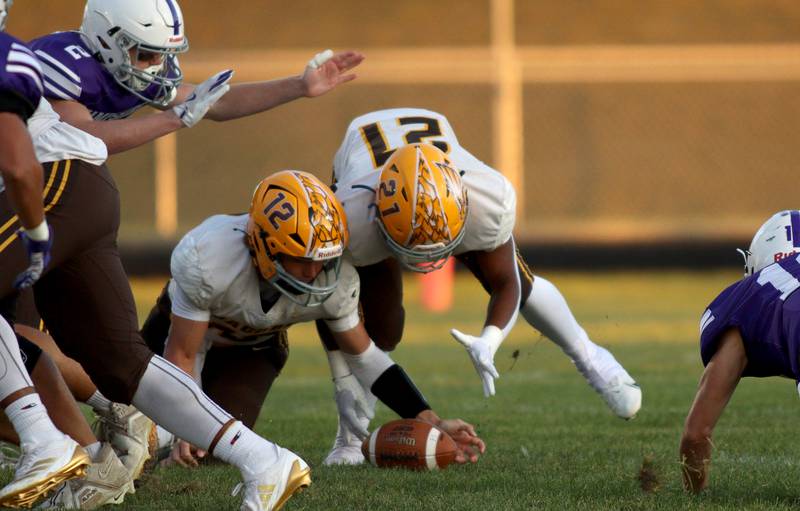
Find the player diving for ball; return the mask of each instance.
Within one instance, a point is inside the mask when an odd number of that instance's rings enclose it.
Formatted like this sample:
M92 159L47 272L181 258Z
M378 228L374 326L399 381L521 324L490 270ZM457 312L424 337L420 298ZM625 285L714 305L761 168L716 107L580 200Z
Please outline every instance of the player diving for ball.
M515 220L516 196L510 182L500 173L481 162L460 145L447 119L439 113L414 107L374 111L352 120L334 160L334 185L351 227L351 239L348 250L361 279L361 301L366 329L380 350L392 351L402 337L404 318L401 268L422 273L438 270L451 254L467 266L491 296L482 333L473 336L452 328L451 333L466 349L482 381L485 396L494 395L497 375L493 357L521 313L527 322L557 344L617 416L630 420L641 407L641 389L607 349L594 344L576 321L558 288L542 277L533 275L517 251L512 234ZM374 400L356 400L356 409L341 417L336 444L324 463L362 463L359 440L365 433ZM341 368L334 351L330 354L337 398L358 394L351 379ZM323 338L327 338L325 325L319 325ZM351 420L352 415L360 415L360 422Z
M702 315L700 323L700 355L705 368L693 403L686 419L680 447L684 486L689 491L697 493L706 488L711 457L713 430L742 377L782 376L800 382L800 295L800 241L800 210L780 211L766 221L756 233L747 252L741 251L745 257L745 277L722 291L711 303Z
M144 325L142 333L152 349L194 377L213 400L246 425L253 427L269 389L288 357L287 330L294 323L323 320L343 355L347 368L359 382L403 418L417 418L439 426L457 441L462 450L457 462L475 461L484 447L471 425L457 419L440 420L400 366L369 339L358 312L359 280L354 267L342 257L349 236L345 217L333 192L313 175L297 171L282 171L263 179L255 190L248 215L214 215L186 234L172 253L171 278ZM180 440L173 449L172 460L184 465L197 465L189 444Z

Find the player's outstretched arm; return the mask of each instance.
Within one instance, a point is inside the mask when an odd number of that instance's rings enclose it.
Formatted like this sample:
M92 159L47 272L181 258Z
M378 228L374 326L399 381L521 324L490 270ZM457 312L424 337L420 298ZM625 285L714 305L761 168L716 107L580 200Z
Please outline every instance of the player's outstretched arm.
M730 329L722 335L717 350L706 367L701 379L697 393L686 420L680 444L680 453L684 486L687 491L698 493L706 487L711 456L713 429L730 399L739 381L747 363L747 359L742 339L738 329Z
M341 84L355 79L356 75L349 72L363 61L364 57L361 53L351 51L335 53L327 50L311 58L302 75L262 82L244 83L232 85L230 91L221 98L209 111L206 117L216 121L226 121L251 115L265 111L302 97L316 97L324 94ZM190 90L190 84L180 88L177 101Z
M490 291L490 299L484 329L480 336L474 336L463 333L456 329L451 329L451 335L466 348L482 381L485 397L495 395L494 381L499 375L494 365L494 356L500 345L508 334L516 321L520 304L521 289L515 256L514 242L512 238L492 251L475 253L475 260L482 277L482 282Z
M387 354L378 348L368 337L361 322L355 328L333 334L352 371L363 387L369 389L379 399L402 418L414 418L428 422L447 432L456 442L460 450L456 458L459 463L473 462L477 461L479 454L485 452L485 444L476 434L473 426L459 419L441 419L432 409L413 382L399 365L393 362Z

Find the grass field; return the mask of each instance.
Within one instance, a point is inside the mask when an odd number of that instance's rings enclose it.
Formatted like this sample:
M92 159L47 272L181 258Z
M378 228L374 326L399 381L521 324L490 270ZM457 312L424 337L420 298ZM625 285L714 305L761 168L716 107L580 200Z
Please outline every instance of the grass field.
M556 273L547 276L560 287L592 339L609 347L644 388L643 408L636 420L625 422L614 417L554 345L521 320L496 356L500 377L495 398L483 399L480 383L463 349L447 335L453 325L467 332L480 332L486 299L482 290L470 278L457 279L455 308L447 315L435 315L419 310L415 281L407 282L407 336L393 357L406 367L441 416L461 417L475 424L489 448L477 465L455 467L439 473L413 473L361 467L329 468L319 466L335 434L336 418L327 364L311 326L296 326L290 331L291 357L267 401L257 425L257 432L299 453L312 465L314 484L285 507L292 510L356 510L691 509L790 509L800 504L800 448L795 443L798 398L791 380L745 380L717 428L710 490L699 498L682 493L676 445L702 368L696 343L698 319L704 307L726 284L739 277L735 272L703 273ZM237 509L241 498L228 496L239 476L231 467L216 465L193 471L179 468L158 469L120 509L195 510ZM137 281L135 287L142 315L149 307L164 281ZM638 476L644 463L651 475L650 491L644 491ZM393 414L380 404L374 425L393 419Z

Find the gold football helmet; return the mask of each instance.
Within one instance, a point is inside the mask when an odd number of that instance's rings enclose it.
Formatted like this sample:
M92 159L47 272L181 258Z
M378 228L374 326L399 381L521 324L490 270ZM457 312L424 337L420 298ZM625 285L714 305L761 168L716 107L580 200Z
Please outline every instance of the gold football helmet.
M306 172L290 170L278 172L262 180L255 189L252 200L247 228L247 241L254 263L261 276L294 302L304 306L319 306L334 292L338 279L342 254L347 244L348 236L345 216L342 206L331 190L316 177ZM286 271L280 261L281 254L291 257L324 262L321 273L310 283L304 282Z
M389 248L404 267L416 272L425 273L441 268L463 238L468 209L467 191L463 185L459 172L445 153L431 144L419 143L406 145L397 149L383 166L376 196L378 226Z

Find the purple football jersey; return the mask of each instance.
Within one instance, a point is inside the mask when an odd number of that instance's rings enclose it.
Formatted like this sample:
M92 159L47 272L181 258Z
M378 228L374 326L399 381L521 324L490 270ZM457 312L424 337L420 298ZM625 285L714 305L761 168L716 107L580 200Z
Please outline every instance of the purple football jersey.
M41 63L44 76L44 92L46 97L57 100L70 100L79 102L89 109L93 118L97 120L109 120L126 118L148 103L120 85L112 75L94 55L80 32L75 31L53 33L31 41L30 45ZM158 91L158 85L151 85L140 94L153 99Z
M4 32L0 32L0 91L12 93L21 104L19 108L13 108L20 112L25 112L26 120L37 107L42 96L43 85L41 69L37 60L25 44Z
M794 293L800 286L800 256L795 255L773 264L725 289L707 308L701 320L701 359L706 366L716 351L721 334L730 327L739 327L748 360L743 376L783 376L800 380L800 365L797 360L800 349L800 293Z

